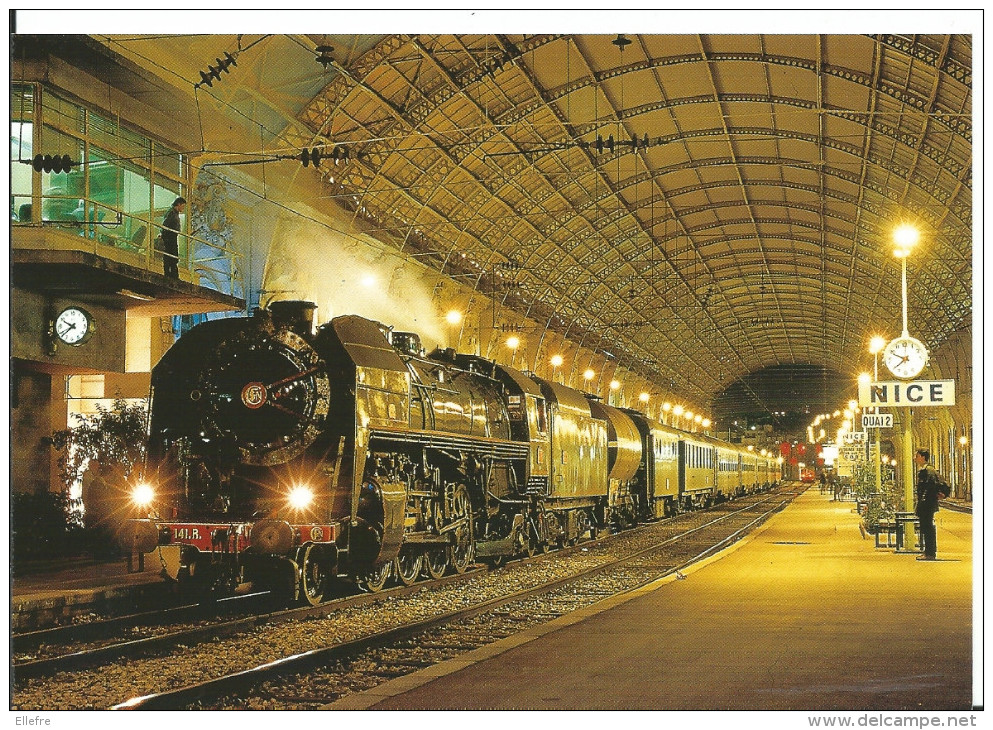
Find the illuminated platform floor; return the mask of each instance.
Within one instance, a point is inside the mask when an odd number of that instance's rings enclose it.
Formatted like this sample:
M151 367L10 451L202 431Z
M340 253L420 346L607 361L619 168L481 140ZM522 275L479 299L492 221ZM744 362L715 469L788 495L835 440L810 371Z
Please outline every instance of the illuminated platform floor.
M144 572L130 573L123 560L107 563L70 562L66 567L44 571L35 567L28 575L14 575L11 582L11 626L17 630L28 630L53 623L69 623L76 617L115 602L146 599L151 596L163 596L172 589L160 576L160 565L155 560L146 560Z
M811 488L752 535L713 560L685 572L685 580L663 580L624 598L612 599L529 632L337 702L325 709L477 709L806 710L965 710L973 707L972 515L944 510L938 513L938 562L924 562L862 537L852 502L837 502Z

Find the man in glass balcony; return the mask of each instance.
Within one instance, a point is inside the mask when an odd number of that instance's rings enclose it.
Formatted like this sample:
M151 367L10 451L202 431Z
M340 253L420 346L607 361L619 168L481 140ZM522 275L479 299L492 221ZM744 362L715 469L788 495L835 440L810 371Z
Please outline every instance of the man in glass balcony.
M180 215L185 211L186 201L183 197L177 197L163 220L163 228L161 234L163 252L164 274L169 277L178 278L178 235L181 228Z

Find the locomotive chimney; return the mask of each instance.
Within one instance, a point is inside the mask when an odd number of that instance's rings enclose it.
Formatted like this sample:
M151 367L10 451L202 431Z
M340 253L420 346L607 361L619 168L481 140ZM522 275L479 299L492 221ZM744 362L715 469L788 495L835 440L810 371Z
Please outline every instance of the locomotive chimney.
M316 303L300 300L284 300L271 302L268 307L276 327L285 327L302 336L309 338L313 335L314 320L317 307Z

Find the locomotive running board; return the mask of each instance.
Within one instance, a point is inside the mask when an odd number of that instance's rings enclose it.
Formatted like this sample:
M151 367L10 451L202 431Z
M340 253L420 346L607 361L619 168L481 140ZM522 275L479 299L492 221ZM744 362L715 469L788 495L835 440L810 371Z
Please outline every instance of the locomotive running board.
M374 448L372 443L378 441L412 443L441 449L445 448L465 450L498 458L512 458L523 459L528 457L530 444L483 437L466 437L441 433L428 433L413 431L391 431L383 429L376 429L369 432L370 448Z
M417 532L415 533L405 533L403 536L403 545L418 544L445 545L450 545L450 540L444 535L438 535L426 532Z

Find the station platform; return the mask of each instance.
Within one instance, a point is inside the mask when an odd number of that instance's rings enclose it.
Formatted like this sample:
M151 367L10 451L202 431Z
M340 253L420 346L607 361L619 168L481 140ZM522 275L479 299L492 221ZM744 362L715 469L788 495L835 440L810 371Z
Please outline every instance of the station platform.
M24 631L72 622L75 618L119 602L147 602L172 591L172 586L161 578L161 565L150 555L144 562L144 571L130 572L124 559L108 562L69 561L63 566L51 566L46 571L35 567L21 575L14 571L10 584L11 610L11 628L16 631Z
M666 578L624 596L614 597L524 633L326 706L330 710L828 710L966 711L981 703L981 672L974 695L972 515L943 509L937 516L938 561L917 561L916 554L875 547L874 539L862 535L854 506L811 488L749 536L717 556L683 572L684 579Z

